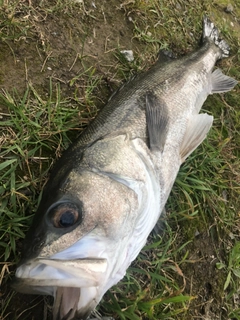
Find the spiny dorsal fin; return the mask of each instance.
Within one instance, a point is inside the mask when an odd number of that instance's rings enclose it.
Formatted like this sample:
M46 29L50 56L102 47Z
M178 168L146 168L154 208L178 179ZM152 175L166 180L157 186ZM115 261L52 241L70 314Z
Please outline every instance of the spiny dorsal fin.
M238 81L226 75L224 75L220 69L216 69L211 75L212 89L211 93L215 93L226 92L232 90L234 86L238 83Z
M147 126L149 137L149 141L150 149L157 149L161 151L163 151L164 145L165 145L166 137L168 129L168 111L166 106L165 103L160 100L155 94L151 92L146 95L146 116Z
M206 136L212 125L213 119L213 117L208 115L209 114L196 114L198 115L194 115L189 119L185 135L184 136L180 150L180 154L182 161L183 162L201 143L206 137Z

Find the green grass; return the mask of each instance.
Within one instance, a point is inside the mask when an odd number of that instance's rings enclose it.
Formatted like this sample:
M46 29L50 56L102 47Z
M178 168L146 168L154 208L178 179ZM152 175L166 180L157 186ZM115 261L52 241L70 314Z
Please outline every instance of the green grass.
M77 109L67 107L66 101L58 101L52 102L50 96L47 101L43 101L32 87L28 89L23 98L14 98L6 93L0 96L1 104L8 108L9 113L5 113L1 122L0 121L1 132L3 132L0 156L1 162L0 166L1 178L0 192L1 194L1 211L0 222L1 240L0 245L5 251L1 251L1 256L4 256L4 262L8 259L11 253L16 254L16 239L23 238L26 231L26 224L28 225L29 217L25 215L27 211L31 212L36 205L35 195L40 192L46 178L47 172L51 166L53 160L49 155L54 156L54 149L56 158L64 147L69 144L68 134L66 132L74 126L73 119L78 113Z
M232 50L230 58L219 63L225 73L240 79L239 48L239 35L240 29L235 19L240 13L240 4L234 4L234 10L231 15L224 12L227 1L212 2L208 0L196 3L196 1L160 1L154 0L144 1L138 0L134 2L122 2L121 12L118 4L111 9L124 13L127 18L131 17L132 38L136 45L135 60L130 64L120 54L121 47L117 46L111 53L109 63L103 72L96 59L89 60L84 45L76 57L76 61L80 61L81 68L68 79L67 88L50 78L46 95L41 86L29 83L24 94L19 94L17 89L10 92L5 90L0 92L0 133L0 246L1 268L0 281L5 288L12 277L20 256L21 244L38 204L42 189L48 177L48 173L54 162L95 115L99 108L106 102L109 95L106 85L110 78L114 88L124 80L128 79L139 70L147 69L156 59L157 52L161 49L173 50L180 56L191 51L197 46L201 33L201 17L207 13L212 17L228 42ZM187 320L192 318L194 309L203 305L198 296L198 274L192 274L205 258L207 267L212 270L214 302L224 312L221 319L240 319L239 289L240 281L240 198L240 117L239 90L237 86L231 93L209 97L204 106L204 110L214 115L214 125L207 139L187 160L181 168L167 205L167 227L162 237L150 236L148 243L128 270L124 279L107 293L98 307L99 312L122 320L159 319ZM51 43L45 41L37 27L37 22L40 17L53 18L59 17L69 19L75 17L75 10L80 10L83 19L88 24L84 30L89 30L89 25L102 18L91 5L75 4L70 1L41 1L37 7L25 1L0 1L0 41L7 44L15 56L14 49L18 43L37 38L44 52L50 52ZM15 302L15 294L5 289L2 301L1 319L9 319ZM211 282L211 276L206 272L206 279ZM201 246L201 241L207 246L206 251ZM29 319L26 305L26 314L22 318ZM0 59L5 57L0 52Z
M156 237L152 237L150 242L141 252L137 261L130 267L124 280L112 290L106 294L104 300L101 304L102 313L112 315L116 315L120 319L142 319L143 315L147 319L156 319L156 315L162 319L169 319L174 316L187 310L188 303L193 297L183 294L185 283L185 279L178 262L176 261L176 257L183 249L186 244L175 249L173 247L176 240L176 236L168 225L167 230L169 234L162 238ZM177 276L178 282L175 281Z
M8 93L0 94L0 104L9 111L3 113L0 125L2 134L0 156L1 161L0 166L1 179L0 188L1 199L0 232L0 240L1 254L5 262L11 254L16 255L16 239L23 238L30 220L29 213L35 210L38 200L37 196L41 193L42 188L46 180L48 172L56 158L58 158L64 149L68 147L71 142L72 137L78 132L83 129L78 127L82 122L82 128L87 120L93 116L95 107L91 108L91 102L88 97L89 91L94 89L92 85L96 85L97 80L89 76L86 94L86 98L88 102L88 110L83 106L81 102L70 98L62 98L60 92L60 87L52 88L52 83L50 80L49 92L49 96L43 100L32 86L30 85L22 98L17 95L13 96Z

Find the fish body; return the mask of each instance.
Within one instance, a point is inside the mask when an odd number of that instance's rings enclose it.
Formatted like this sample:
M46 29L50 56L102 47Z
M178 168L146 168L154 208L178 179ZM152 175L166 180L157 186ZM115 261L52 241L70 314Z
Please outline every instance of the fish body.
M26 238L21 264L16 271L15 289L21 292L49 294L54 296L53 316L55 320L87 319L108 289L122 279L130 263L135 259L145 243L149 234L156 224L162 212L182 162L203 141L212 125L213 117L206 114L198 114L209 93L230 91L237 82L233 79L222 74L220 70L213 71L216 61L229 54L229 48L224 40L219 40L218 31L208 18L203 19L203 43L200 49L181 59L168 59L164 62L159 61L148 71L136 77L123 87L112 97L96 119L92 122L75 143L63 155L58 161L44 190L40 204Z

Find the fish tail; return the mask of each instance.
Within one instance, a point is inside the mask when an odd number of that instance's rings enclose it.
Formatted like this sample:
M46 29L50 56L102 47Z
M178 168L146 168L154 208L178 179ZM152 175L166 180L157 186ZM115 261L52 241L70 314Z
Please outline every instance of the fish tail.
M203 30L202 39L203 41L208 40L215 43L215 44L221 51L221 58L224 57L228 57L230 49L226 41L222 39L219 38L219 32L215 25L214 24L208 17L204 16L203 21Z

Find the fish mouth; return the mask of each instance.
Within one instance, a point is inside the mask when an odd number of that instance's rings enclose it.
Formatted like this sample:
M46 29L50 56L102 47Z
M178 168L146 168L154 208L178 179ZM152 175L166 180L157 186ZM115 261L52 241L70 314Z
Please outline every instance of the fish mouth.
M24 260L16 270L15 278L11 286L18 292L30 294L39 294L50 295L54 297L53 314L53 320L70 320L76 318L84 320L88 317L99 302L105 292L105 287L108 280L111 263L108 256L105 252L106 245L96 237L91 235L81 239L64 250L60 251L48 256L43 251L43 254L34 259Z
M53 320L67 320L74 319L76 315L82 319L87 319L91 312L95 308L101 297L101 293L99 296L99 289L105 281L108 264L106 259L92 258L88 258L69 260L65 260L46 258L39 258L22 265L17 268L14 281L12 286L15 290L23 293L38 294L45 294L54 296L53 315Z
M23 293L38 293L54 295L54 292L51 292L51 288L56 287L74 287L78 288L87 287L98 287L104 280L108 264L106 259L92 258L85 258L81 259L67 260L44 258L39 258L22 265L17 268L13 285L14 289Z

